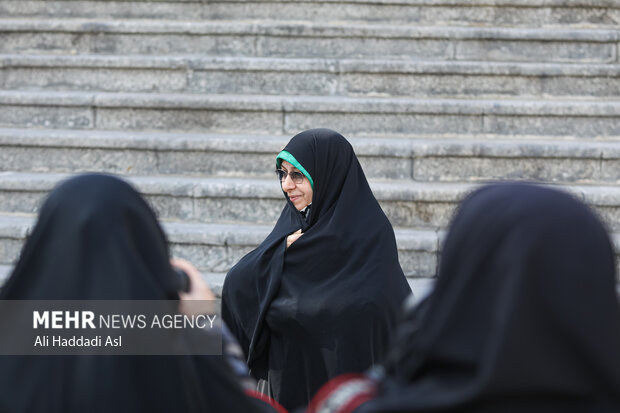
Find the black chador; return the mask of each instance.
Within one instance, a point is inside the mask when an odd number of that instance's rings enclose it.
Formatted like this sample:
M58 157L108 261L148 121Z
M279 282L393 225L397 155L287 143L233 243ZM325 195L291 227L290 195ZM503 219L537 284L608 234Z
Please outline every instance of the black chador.
M313 185L311 212L306 220L288 198L274 229L260 245L241 260L227 275L223 291L223 317L244 347L252 373L258 378L268 379L273 396L288 409L307 404L314 392L330 378L342 373L362 371L382 360L404 299L411 293L399 263L393 229L372 193L358 160L349 142L336 132L325 129L316 129L303 132L293 137L284 150L312 177ZM285 237L301 228L304 234L287 249Z
M76 177L64 182L52 192L42 207L38 221L26 243L14 271L3 288L0 296L1 300L167 300L178 299L176 279L169 261L168 246L163 232L149 206L130 185L114 177L96 174ZM73 356L0 356L0 412L157 412L232 412L261 411L245 395L225 360L216 356L145 356L79 355Z
M386 376L379 382L377 398L363 405L355 412L492 412L599 413L620 411L620 310L616 289L614 252L605 228L587 206L565 193L542 187L520 183L507 183L483 187L466 198L452 223L444 244L437 282L433 293L416 309L410 313L398 332L396 342L385 364Z

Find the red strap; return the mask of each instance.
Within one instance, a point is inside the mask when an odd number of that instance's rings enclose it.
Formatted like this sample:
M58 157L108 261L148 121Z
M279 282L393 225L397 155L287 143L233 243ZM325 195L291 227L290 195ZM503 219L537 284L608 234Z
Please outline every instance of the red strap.
M376 391L376 385L372 380L361 374L353 373L338 376L328 382L316 393L307 409L307 413L315 413L323 408L325 404L330 402L330 398L334 398L331 401L336 412L341 413L350 413L363 403L375 397ZM335 402L335 399L341 399Z
M256 398L263 401L271 406L275 409L277 413L288 413L288 411L280 404L275 400L268 396L260 392L253 390L248 389L244 391L248 396Z

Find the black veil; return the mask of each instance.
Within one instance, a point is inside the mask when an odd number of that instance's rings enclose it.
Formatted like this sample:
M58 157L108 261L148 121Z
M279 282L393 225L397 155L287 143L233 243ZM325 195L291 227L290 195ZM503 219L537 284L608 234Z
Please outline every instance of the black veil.
M227 275L223 291L223 316L248 353L248 363L255 377L269 379L275 398L288 409L307 404L314 392L331 377L346 372L360 372L382 359L403 301L411 292L399 264L393 229L371 191L358 160L346 139L334 131L323 129L314 129L295 135L285 148L311 175L314 181L312 209L308 223L288 200L271 234L253 251L244 257ZM286 236L301 228L305 233L286 250Z
M73 178L61 184L51 193L42 207L37 223L25 244L16 267L0 293L1 300L170 300L178 299L173 271L168 259L168 248L165 236L151 209L133 188L120 179L106 175L92 174ZM147 356L78 355L74 356L0 356L0 412L153 412L158 411L201 412L254 411L223 358L216 356Z
M614 253L606 229L587 206L563 192L524 183L506 183L483 187L466 198L451 225L443 249L436 286L432 294L416 309L410 313L398 332L396 342L385 364L386 375L381 384L378 398L363 405L358 412L425 412L429 411L506 412L620 412L620 311L616 290Z

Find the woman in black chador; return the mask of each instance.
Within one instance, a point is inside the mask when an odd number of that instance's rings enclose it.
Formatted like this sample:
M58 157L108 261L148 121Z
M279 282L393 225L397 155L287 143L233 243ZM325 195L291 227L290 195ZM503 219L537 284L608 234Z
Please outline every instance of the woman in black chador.
M342 373L362 371L382 360L403 301L411 292L399 264L393 230L371 191L358 160L346 139L334 131L322 129L304 131L295 136L277 157L277 171L287 203L271 234L253 251L244 257L227 275L223 290L223 317L237 337L248 356L248 364L255 378L268 379L269 389L275 398L288 409L306 405L315 391L330 378Z
M521 412L585 413L620 412L620 308L616 291L614 251L605 228L587 206L564 192L522 183L487 185L466 198L452 223L444 245L435 289L423 303L407 315L385 364L383 374L346 380L325 387L308 411L369 413L374 412Z
M178 300L177 279L170 264L166 239L152 211L136 191L120 179L104 175L85 175L68 180L57 187L42 206L38 221L25 245L15 269L0 293L1 300ZM0 356L0 412L69 412L235 412L274 411L246 396L230 367L221 356L139 356L77 355L73 356Z

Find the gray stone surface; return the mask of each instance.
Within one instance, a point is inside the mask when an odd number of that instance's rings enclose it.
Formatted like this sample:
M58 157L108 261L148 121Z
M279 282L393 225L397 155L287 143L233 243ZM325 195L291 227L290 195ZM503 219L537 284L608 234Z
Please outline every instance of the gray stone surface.
M185 20L226 19L278 19L322 21L339 21L396 22L422 24L435 24L439 23L460 25L468 24L519 25L529 26L562 25L617 26L620 22L620 13L617 3L610 1L584 1L572 2L517 0L504 1L490 0L466 1L368 1L309 1L305 2L291 1L90 1L62 1L2 0L0 4L0 15L30 17L45 15L57 17L159 18Z
M554 182L615 183L620 180L618 166L618 153L620 142L616 140L593 140L587 143L579 140L538 140L520 142L496 140L490 141L419 141L415 148L414 170L413 175L415 180L432 181L482 181L490 179L525 179Z
M185 131L194 132L198 131L231 132L238 132L253 131L259 133L277 133L282 131L282 114L276 111L263 112L259 111L200 109L141 108L106 107L97 109L97 127L101 129L116 130L152 130Z
M3 69L3 77L2 84L5 89L24 90L78 90L87 91L91 90L135 92L176 92L188 90L186 72L180 71L155 69L145 70L133 69L81 68L51 67L47 68L35 67L13 67Z
M204 22L139 20L37 19L0 19L0 30L4 32L0 53L139 54L206 54L227 56L353 58L371 57L376 58L443 60L479 60L553 62L595 62L604 63L617 62L618 31L606 29L586 29L574 30L562 29L451 27L335 23L285 22L254 22L238 21L234 23L211 21Z
M416 300L421 300L432 291L432 288L435 280L431 278L415 278L407 278ZM202 273L202 278L209 286L216 296L221 297L222 289L226 273L215 273L211 272L209 273ZM14 267L10 265L0 265L0 289L12 271ZM181 248L180 253L186 253Z
M18 214L7 214L3 211L0 215L0 264L5 265L12 265L18 257L27 234L34 221L32 215Z
M338 76L333 73L319 73L308 71L283 72L277 71L227 71L193 71L189 80L188 90L198 93L224 93L247 94L287 94L291 95L298 94L334 95L338 89Z
M173 255L188 259L205 273L225 273L244 255L257 246L271 230L272 226L264 225L206 224L183 222L164 222L163 226L169 238ZM416 231L408 229L397 229L395 233L399 251L399 258L406 274L412 277L429 277L434 275L437 250L437 234L433 231ZM0 264L7 265L13 264L18 256L25 234L34 223L33 216L0 213Z
M146 198L161 219L213 223L257 223L274 224L285 202L276 179L265 180L232 178L193 178L178 176L143 177L137 176L128 178ZM472 186L461 184L446 184L438 185L404 181L397 183L373 181L371 187L391 222L394 226L438 228L446 225L457 202ZM36 213L45 195L61 180L67 178L66 174L36 174L0 172L0 211L26 213Z
M0 265L0 289L12 271L13 267L8 265Z
M244 226L232 225L164 222L164 227L170 241L173 255L185 258L195 263L206 275L207 280L212 279L221 282L222 278L221 273L224 273L244 255L260 243L270 230L272 226L248 225ZM415 284L420 282L427 286L433 281L423 281L434 276L439 248L440 234L434 231L426 231L396 228L395 233L399 251L399 259L404 271L410 279L410 283ZM34 222L33 216L15 215L0 213L0 264L6 267L14 263L19 253L25 234ZM619 250L618 235L614 235L617 255Z
M106 131L93 131L18 129L0 129L0 170L30 172L75 172L96 171L134 175L163 174L177 174L205 176L273 177L275 155L284 147L290 136L194 134ZM397 139L353 139L352 143L368 176L374 178L407 178L411 177L412 157L411 143L407 140Z
M276 180L228 178L193 178L178 176L136 176L128 178L146 198L161 219L167 220L222 224L255 223L270 225L275 222L284 204L284 199ZM374 194L394 226L441 229L446 227L458 202L476 186L462 183L424 183L403 180L394 182L370 181ZM19 213L36 213L45 195L59 181L68 176L63 174L25 174L6 172L0 174L0 211ZM559 187L570 191L597 210L611 228L620 228L620 188L613 186L572 185Z
M474 40L463 40L456 45L455 60L480 60L546 62L587 62L592 61L606 63L618 62L617 45L611 42L607 43L591 42L583 41L579 42L518 39L520 40L490 40L486 41Z
M170 175L273 178L274 157L291 137L269 135L164 133L156 132L90 131L22 129L0 129L0 170L28 172L79 172L96 171L132 175ZM526 179L564 183L617 183L620 179L620 140L562 138L553 140L529 135L513 141L501 136L462 136L458 139L447 135L408 135L401 139L349 137L367 176L372 179L399 179L434 182L482 181L490 179Z
M237 132L292 135L301 130L322 126L338 130L343 133L359 135L429 133L500 134L511 136L516 134L591 137L620 136L620 123L616 122L620 111L620 100L489 100L390 98L364 98L309 96L235 95L192 95L176 94L0 91L0 126L39 126L84 129L95 128L109 130L152 130L202 132Z
M620 67L613 65L548 64L490 62L483 65L472 62L413 62L373 60L285 59L237 57L121 56L34 56L0 55L0 85L9 90L60 90L142 92L179 92L221 94L349 95L371 95L433 97L520 97L545 95L563 97L591 96L616 97L620 95Z
M465 180L484 181L495 179L512 179L557 182L593 182L616 181L620 179L620 175L606 174L603 170L602 162L596 159L550 158L525 157L521 158L494 158L472 157L468 158L460 157L439 156L437 157L419 157L414 162L414 176L416 180L431 181L461 181ZM618 163L617 159L609 163Z
M9 104L0 104L0 126L17 126L34 127L57 128L73 128L80 129L92 127L94 122L94 114L92 109L88 107L64 106L28 106L17 104L13 105Z
M415 299L419 301L431 292L435 280L432 278L419 278L409 277L408 281ZM202 278L207 284L217 297L221 297L222 289L226 274L222 272L220 273L209 272L207 273L202 273ZM10 265L4 265L0 264L0 289L11 273L14 267ZM179 249L180 254L187 254L187 250ZM184 256L186 256L191 259L189 254Z

